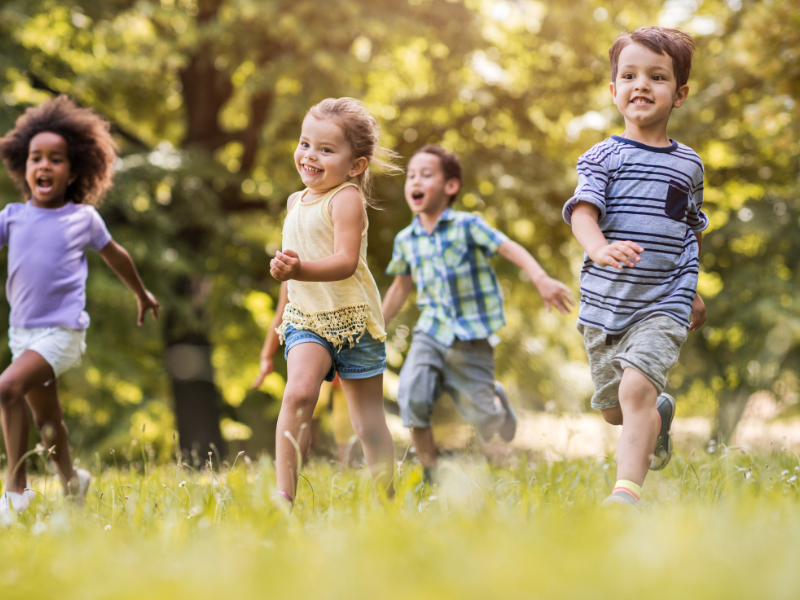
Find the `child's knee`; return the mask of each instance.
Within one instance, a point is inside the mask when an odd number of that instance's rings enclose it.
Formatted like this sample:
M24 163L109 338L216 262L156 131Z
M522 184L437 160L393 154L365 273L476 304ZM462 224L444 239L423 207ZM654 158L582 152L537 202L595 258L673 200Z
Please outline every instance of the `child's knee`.
M24 390L22 382L12 377L2 377L0 380L0 408L9 408L19 403L24 401Z
M640 408L655 407L655 403L658 395L658 391L652 381L638 370L631 368L625 368L619 390L620 402L634 408Z
M623 418L621 410L619 406L609 409L604 409L601 411L603 417L606 422L612 425L622 425L623 421Z
M319 396L319 388L306 383L296 383L287 385L284 394L282 405L282 410L289 410L294 414L305 419L310 419Z
M39 431L43 441L46 443L50 443L56 438L57 430L62 426L66 431L66 425L63 421L61 413L49 414L34 413L33 416L34 423Z

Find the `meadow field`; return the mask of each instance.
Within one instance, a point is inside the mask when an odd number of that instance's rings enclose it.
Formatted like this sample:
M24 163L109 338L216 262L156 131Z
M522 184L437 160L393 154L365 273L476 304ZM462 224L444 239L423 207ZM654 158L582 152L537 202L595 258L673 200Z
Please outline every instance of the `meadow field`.
M506 457L503 466L489 465L480 455L467 453L442 462L442 483L432 490L423 484L421 469L412 461L398 462L395 500L376 499L368 472L364 468L341 473L335 463L316 459L303 470L295 510L291 515L275 508L269 498L274 489L274 466L267 456L259 461L240 454L231 466L212 457L200 470L179 462L157 465L144 461L91 466L95 480L82 509L65 501L52 477L34 476L30 484L40 493L28 511L0 528L0 596L5 599L58 598L172 599L177 598L693 598L796 598L800 585L800 460L786 447L755 455L747 449L721 447L675 455L666 472L650 474L640 510L604 510L599 505L613 485L614 463L605 458L530 462L523 454Z

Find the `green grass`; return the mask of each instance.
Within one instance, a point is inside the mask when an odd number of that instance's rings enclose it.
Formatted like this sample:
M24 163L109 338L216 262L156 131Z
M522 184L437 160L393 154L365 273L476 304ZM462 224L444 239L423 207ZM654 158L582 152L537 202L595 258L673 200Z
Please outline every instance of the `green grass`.
M0 528L0 598L158 599L200 598L456 598L460 599L513 598L796 598L800 589L800 463L795 455L782 451L756 456L742 450L675 456L667 471L649 475L641 511L604 511L598 506L612 485L614 466L591 461L528 464L522 456L501 467L491 467L480 458L468 456L443 463L443 484L431 493L422 486L420 467L405 463L398 474L396 500L386 503L374 501L371 481L365 470L340 474L334 464L314 462L303 471L295 512L290 516L275 509L268 498L274 490L274 468L268 459L253 462L237 459L236 467L198 471L176 465L148 465L146 476L138 464L100 469L82 511L64 501L52 478L34 477L33 486L45 493L15 522Z

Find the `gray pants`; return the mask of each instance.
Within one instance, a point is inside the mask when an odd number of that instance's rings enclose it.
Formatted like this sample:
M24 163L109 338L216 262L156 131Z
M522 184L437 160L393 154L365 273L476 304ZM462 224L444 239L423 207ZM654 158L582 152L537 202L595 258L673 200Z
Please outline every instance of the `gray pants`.
M398 400L404 425L422 428L430 427L430 418L434 402L445 392L449 394L462 418L476 428L482 438L489 439L504 423L505 411L495 404L494 360L492 347L487 340L455 341L451 347L447 347L425 333L415 332L408 355L400 373Z
M668 372L675 364L679 357L680 348L687 338L688 328L669 317L659 315L644 320L620 336L610 337L600 329L579 324L577 328L583 334L586 350L589 358L591 374L595 389L591 402L593 408L603 410L619 406L619 387L624 369L628 367L635 369L647 377L661 395L666 385Z

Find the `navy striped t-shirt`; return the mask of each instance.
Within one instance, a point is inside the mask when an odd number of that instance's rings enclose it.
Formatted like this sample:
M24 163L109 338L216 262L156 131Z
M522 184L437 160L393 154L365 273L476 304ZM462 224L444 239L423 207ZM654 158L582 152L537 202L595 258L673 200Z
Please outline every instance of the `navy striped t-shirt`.
M581 301L578 321L586 326L600 328L609 335L621 334L646 318L656 315L665 315L688 327L699 273L699 253L695 233L703 231L708 225L708 218L701 210L703 202L703 165L698 155L688 147L673 141L671 146L662 148L653 147L614 135L593 147L578 159L579 182L574 195L563 207L563 218L570 225L574 207L582 200L599 208L599 226L608 241L633 241L646 249L634 268L624 266L621 270L595 264L585 253L581 276Z

